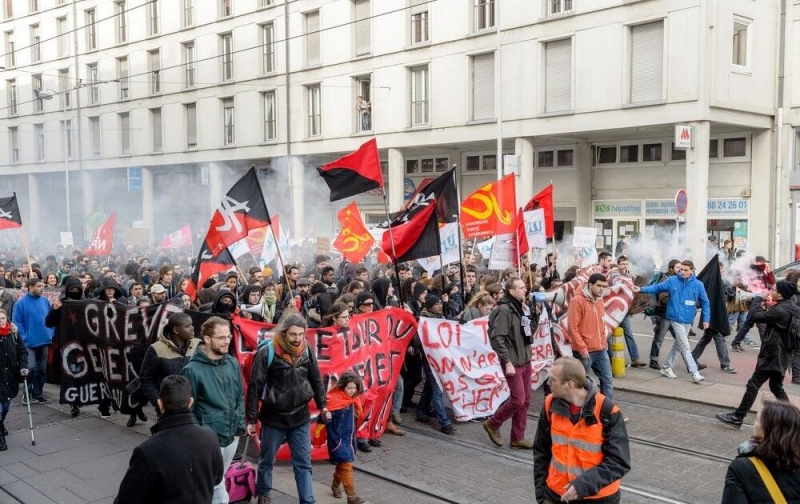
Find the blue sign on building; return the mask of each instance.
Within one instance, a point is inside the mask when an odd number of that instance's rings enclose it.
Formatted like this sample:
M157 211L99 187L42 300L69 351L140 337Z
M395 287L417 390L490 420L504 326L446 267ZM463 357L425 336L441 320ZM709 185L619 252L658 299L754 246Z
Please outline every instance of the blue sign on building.
M142 193L142 167L128 167L128 192L133 193Z

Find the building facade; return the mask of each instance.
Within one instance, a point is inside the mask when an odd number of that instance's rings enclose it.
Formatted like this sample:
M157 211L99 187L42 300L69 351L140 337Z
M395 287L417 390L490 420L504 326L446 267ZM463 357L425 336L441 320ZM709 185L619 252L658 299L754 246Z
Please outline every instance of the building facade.
M422 181L457 165L461 197L498 177L498 153L516 167L519 205L552 181L554 185L558 237L569 235L574 226L597 226L600 246L611 249L621 236L639 233L667 245L676 229L674 194L685 187L689 202L683 227L691 250L703 250L708 234L732 239L742 248L783 260L792 252L790 172L795 166L792 132L799 113L787 108L785 121L778 121L779 75L789 76L794 56L780 57L794 29L792 3L784 0L299 0L125 0L2 0L4 55L0 123L0 190L25 195L23 210L34 233L51 242L67 227L67 206L76 235L88 214L118 210L118 221L141 228L154 240L188 222L203 226L229 185L252 164L258 168L270 210L291 219L294 238L334 233L336 209L313 169L377 136L383 163L390 210L396 210ZM384 220L383 198L378 193L358 198L368 223ZM673 148L675 124L692 126L694 149Z

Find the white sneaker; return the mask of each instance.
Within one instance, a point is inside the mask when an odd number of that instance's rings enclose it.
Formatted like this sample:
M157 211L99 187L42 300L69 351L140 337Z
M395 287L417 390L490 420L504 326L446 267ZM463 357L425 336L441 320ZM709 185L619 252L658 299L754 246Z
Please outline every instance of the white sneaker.
M672 368L666 367L660 370L661 375L670 379L676 379L677 377L673 371Z
M692 379L693 383L699 383L705 380L705 378L698 372L696 372L692 374Z

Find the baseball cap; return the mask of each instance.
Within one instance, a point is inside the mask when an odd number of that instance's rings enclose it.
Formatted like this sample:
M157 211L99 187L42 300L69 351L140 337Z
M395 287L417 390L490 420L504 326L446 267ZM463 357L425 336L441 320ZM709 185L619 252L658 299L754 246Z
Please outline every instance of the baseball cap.
M166 292L166 289L162 284L158 283L151 287L150 291L151 295L153 293L162 293Z
M760 255L755 257L754 262L759 263L769 263L769 262L764 256L760 256Z

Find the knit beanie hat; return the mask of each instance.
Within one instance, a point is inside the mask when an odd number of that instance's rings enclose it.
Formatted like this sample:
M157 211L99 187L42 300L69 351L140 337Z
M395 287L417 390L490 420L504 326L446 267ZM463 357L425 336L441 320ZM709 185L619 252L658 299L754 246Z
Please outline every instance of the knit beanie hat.
M433 306L440 302L441 302L441 298L437 296L432 294L428 294L428 296L426 297L424 305L426 310L430 310Z
M776 289L781 295L785 299L791 299L793 295L797 293L797 286L791 282L785 281L778 281L776 285Z

